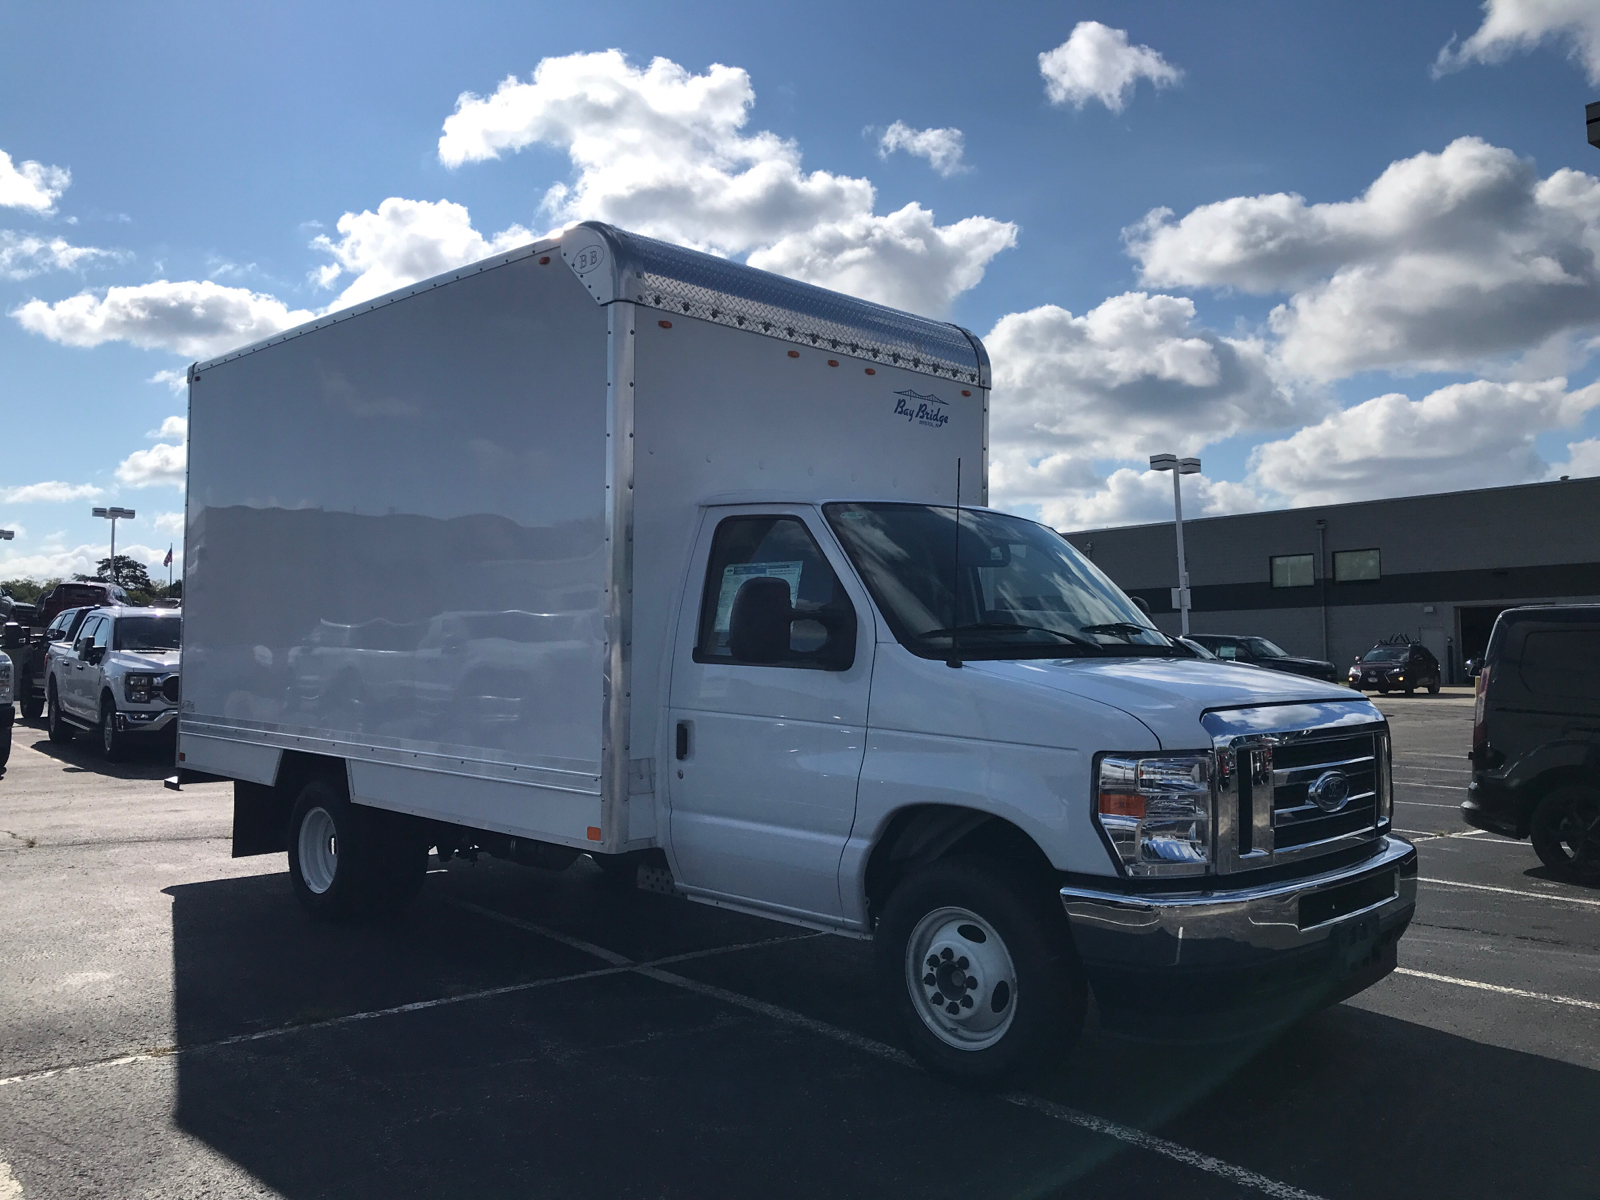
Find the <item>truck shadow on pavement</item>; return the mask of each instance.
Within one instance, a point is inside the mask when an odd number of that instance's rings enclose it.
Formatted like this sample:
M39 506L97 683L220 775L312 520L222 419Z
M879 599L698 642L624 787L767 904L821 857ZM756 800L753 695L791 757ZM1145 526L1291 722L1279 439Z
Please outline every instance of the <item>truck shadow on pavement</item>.
M150 745L135 745L122 760L108 763L100 753L93 734L81 731L69 743L57 744L49 740L44 724L40 722L17 723L13 732L14 743L31 749L60 763L62 770L77 773L92 773L111 778L130 780L160 780L174 773L173 748L170 740L152 740Z
M966 1093L844 1042L706 994L708 984L883 1042L893 1038L871 991L870 947L643 892L616 890L583 861L561 874L461 863L431 875L422 900L400 920L346 926L318 924L300 914L283 873L172 887L177 1125L291 1200L331 1195L378 1200L445 1195L646 1197L767 1196L1233 1196L1259 1193L988 1094ZM1323 1196L1593 1196L1600 1163L1591 1117L1600 1109L1600 1072L1488 1045L1341 1005L1259 1045L1142 1044L1090 1032L1062 1075L1033 1089L1035 1096L1142 1129ZM635 963L709 951L660 967L700 987L675 986L590 954L570 939L597 943Z

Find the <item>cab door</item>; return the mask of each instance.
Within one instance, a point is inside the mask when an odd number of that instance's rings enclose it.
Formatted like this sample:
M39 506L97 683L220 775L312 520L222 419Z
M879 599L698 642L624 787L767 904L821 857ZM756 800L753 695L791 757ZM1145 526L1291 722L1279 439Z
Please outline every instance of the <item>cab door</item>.
M690 891L828 921L840 917L839 862L853 823L865 738L874 628L866 600L819 514L803 507L749 508L709 509L693 558L681 613L670 687L671 750L669 848L677 881ZM760 597L777 634L758 648L734 626L735 616L750 609L746 603Z
M66 659L62 680L58 680L61 702L68 711L81 718L98 718L98 685L101 675L99 666L92 662L88 652L80 649ZM110 617L98 616L86 621L76 641L78 646L88 643L103 655L109 646L112 624Z

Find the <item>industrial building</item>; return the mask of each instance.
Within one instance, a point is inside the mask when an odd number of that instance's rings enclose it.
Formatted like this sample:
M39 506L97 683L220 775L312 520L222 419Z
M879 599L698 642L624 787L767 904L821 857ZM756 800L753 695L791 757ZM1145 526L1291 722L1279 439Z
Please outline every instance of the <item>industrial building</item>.
M1463 662L1482 653L1495 618L1503 609L1523 604L1600 602L1600 478L1584 479L1187 520L1184 529L1193 633L1260 634L1293 654L1324 658L1342 667L1380 640L1402 634L1425 644L1447 668L1446 682L1464 682ZM1069 532L1066 537L1126 591L1147 602L1160 629L1176 634L1180 621L1171 590L1177 582L1174 527L1169 523Z

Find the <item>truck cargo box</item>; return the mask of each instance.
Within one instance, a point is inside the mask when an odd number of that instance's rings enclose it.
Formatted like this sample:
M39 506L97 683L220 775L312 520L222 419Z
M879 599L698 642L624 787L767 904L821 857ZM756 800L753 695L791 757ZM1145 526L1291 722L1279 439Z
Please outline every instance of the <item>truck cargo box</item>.
M286 751L344 760L355 801L515 836L613 852L655 844L657 764L671 760L662 712L668 640L685 587L684 566L705 503L739 496L953 501L961 462L963 503L986 502L988 365L979 342L962 330L593 223L316 321L191 369L185 580L185 665L179 747L186 770L272 785Z

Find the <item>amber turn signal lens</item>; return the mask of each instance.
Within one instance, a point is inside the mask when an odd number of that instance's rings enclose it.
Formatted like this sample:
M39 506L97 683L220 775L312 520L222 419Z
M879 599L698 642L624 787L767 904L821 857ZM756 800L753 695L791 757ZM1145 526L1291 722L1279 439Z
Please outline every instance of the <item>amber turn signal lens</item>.
M1143 819L1146 814L1146 798L1137 794L1101 792L1099 796L1099 812L1103 815L1121 816L1136 819Z
M658 321L658 326L664 329L668 329L672 328L672 322L665 320Z

